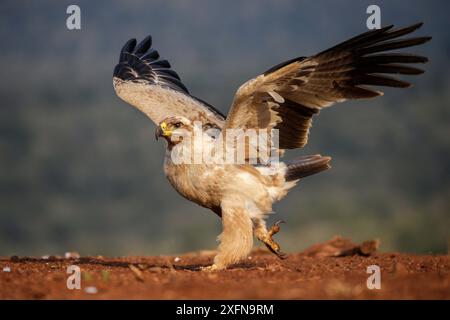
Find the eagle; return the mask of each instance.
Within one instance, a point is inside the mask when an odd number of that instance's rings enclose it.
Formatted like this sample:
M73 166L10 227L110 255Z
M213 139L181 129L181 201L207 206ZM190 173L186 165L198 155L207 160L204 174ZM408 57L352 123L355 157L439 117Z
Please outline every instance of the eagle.
M161 58L159 52L152 48L152 37L148 36L138 44L136 39L129 40L123 47L113 73L113 84L116 94L123 100L141 111L156 124L155 137L165 139L164 171L168 180L178 193L189 200L211 210L221 218L222 232L218 238L220 242L213 264L203 269L209 271L225 269L243 260L252 249L254 236L281 259L287 257L273 237L280 229L281 220L268 228L265 221L272 210L272 205L283 198L302 179L330 168L330 157L318 154L299 157L291 161L279 161L286 150L303 148L307 143L312 120L322 109L347 100L375 98L384 94L378 87L408 88L411 84L392 75L417 75L425 72L414 65L428 62L426 57L414 54L392 51L424 44L432 37L405 37L421 27L422 22L410 26L397 29L392 25L368 31L312 56L294 58L279 64L241 85L237 91L227 116L209 104L191 94L167 60ZM180 150L193 152L185 159L192 159L192 153L212 152L223 160L223 145L244 145L244 154L239 161L177 161ZM250 132L265 133L270 143L270 155L264 159L256 159L250 149L258 151L267 151L267 144L256 145L246 134ZM201 144L194 144L188 137L200 131ZM228 139L228 132L238 131L244 134L244 140L235 135ZM236 160L234 148L231 160Z

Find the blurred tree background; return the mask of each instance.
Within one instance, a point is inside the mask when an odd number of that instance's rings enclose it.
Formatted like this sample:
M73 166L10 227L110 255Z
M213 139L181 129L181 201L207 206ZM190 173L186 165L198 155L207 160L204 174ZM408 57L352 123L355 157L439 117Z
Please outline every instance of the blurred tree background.
M28 255L59 254L72 250L85 254L119 255L172 253L216 247L215 238L220 232L220 222L214 214L180 197L167 182L162 171L163 145L153 139L154 126L145 116L117 98L112 87L112 71L124 42L133 36L139 39L152 33L154 46L170 62L191 92L226 112L240 84L281 61L301 55L310 55L366 30L366 9L373 1L221 1L137 1L2 1L0 5L0 193L0 255ZM446 253L450 234L450 30L449 25L450 5L449 1L376 1L381 8L382 24L406 25L421 21L426 23L418 34L434 36L432 42L413 51L431 58L424 75L410 79L416 86L407 90L387 90L384 98L342 104L323 112L315 121L308 148L290 153L295 155L319 152L333 157L333 169L306 179L275 207L276 217L287 221L277 239L287 251L296 251L340 233L357 241L380 237L383 249L423 253ZM66 8L70 3L81 6L82 30L70 31L66 28Z

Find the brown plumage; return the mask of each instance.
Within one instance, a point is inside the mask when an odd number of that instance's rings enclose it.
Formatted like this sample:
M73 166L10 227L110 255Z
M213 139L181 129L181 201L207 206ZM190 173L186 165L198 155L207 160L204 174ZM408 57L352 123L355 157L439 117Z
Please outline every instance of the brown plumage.
M397 38L412 32L421 27L421 23L403 29L393 30L393 25L374 31L369 31L309 58L297 58L281 64L272 68L261 75L243 84L239 89L227 118L225 127L268 128L275 128L280 130L280 148L285 149L301 148L307 143L308 135L312 122L312 116L319 113L320 109L330 106L335 103L351 99L373 98L384 93L366 86L371 85L405 88L410 86L409 82L401 81L383 74L395 74L416 75L424 71L404 64L419 63L427 62L427 58L415 55L381 52L423 44L432 38L422 37L399 40Z
M313 116L318 115L321 109L346 100L372 98L384 94L373 86L408 88L410 84L391 75L418 75L424 71L410 65L428 62L426 57L390 51L420 45L428 41L430 37L400 38L422 27L420 23L398 30L390 26L364 33L313 56L296 58L282 63L243 84L238 90L226 120L220 112L205 102L189 94L188 90L166 60L160 59L158 51L151 49L151 37L147 37L138 46L134 39L127 42L121 52L119 62L114 71L114 87L119 97L138 108L157 124L156 137L164 137L167 143L164 170L169 181L182 196L215 212L222 219L223 229L220 239L219 252L209 270L221 269L239 261L247 255L253 244L253 234L278 256L285 257L271 237L279 230L278 222L268 231L264 219L272 210L272 204L282 199L293 186L302 178L328 169L331 158L318 155L300 157L290 163L255 163L250 148L263 149L264 145L257 144L248 137L242 140L227 137L232 130L238 129L245 134L266 132L272 140L277 138L275 154L282 155L285 149L301 148L306 145ZM224 158L220 151L223 145L236 142L246 150L243 163L233 163L209 162L204 159L206 154L215 160ZM201 146L192 143L198 124L201 130ZM203 154L200 162L178 162L181 152L184 159L196 160L196 154Z

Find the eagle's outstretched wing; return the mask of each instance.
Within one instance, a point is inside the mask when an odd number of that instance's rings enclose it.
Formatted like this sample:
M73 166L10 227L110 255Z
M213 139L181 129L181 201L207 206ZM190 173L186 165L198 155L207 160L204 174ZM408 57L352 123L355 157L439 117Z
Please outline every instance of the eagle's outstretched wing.
M236 94L224 128L259 129L279 129L279 149L301 148L307 143L309 130L312 122L312 116L319 113L320 109L345 100L377 97L383 93L366 86L383 86L404 88L409 87L409 83L384 75L388 74L417 75L424 71L405 64L424 63L429 60L425 57L402 53L383 53L387 51L419 45L429 41L432 37L421 37L402 39L397 38L412 32L421 27L422 23L400 29L393 29L392 25L381 29L369 31L311 57L302 57L293 59L280 64L242 85Z
M182 116L192 121L197 120L203 123L209 123L221 128L225 118L218 110L205 102L189 94L188 90L181 81L177 73L172 70L168 61L160 58L158 51L151 49L152 39L149 35L137 45L136 39L129 40L124 46L121 51L119 61L114 70L113 77L113 82L115 90L118 96L144 113L154 122L158 124L168 116Z

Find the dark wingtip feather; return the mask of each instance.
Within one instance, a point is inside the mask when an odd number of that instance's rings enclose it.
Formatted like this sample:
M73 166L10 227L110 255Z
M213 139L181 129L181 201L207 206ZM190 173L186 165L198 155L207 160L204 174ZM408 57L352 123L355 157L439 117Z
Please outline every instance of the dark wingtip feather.
M361 59L354 64L357 65L380 64L380 63L384 64L397 63L425 63L429 61L427 57L404 53L381 53L379 54L375 54L359 58Z
M375 45L364 47L356 50L360 56L375 53L388 51L397 49L401 49L415 46L423 44L429 41L431 37L418 37L414 38L404 39L398 40L388 41L376 43Z
M424 39L424 43L431 41L433 37L431 36L427 36L425 37L421 37Z
M424 70L399 64L393 64L395 63L391 64L376 64L364 66L360 67L359 70L360 72L369 73L367 74L374 73L380 73L395 74L414 75L418 75L424 73Z
M128 53L133 51L137 43L136 39L134 38L132 38L127 41L122 48L121 52L126 52Z
M424 23L423 22L420 22L416 23L408 27L407 27L403 29L407 29L412 30L409 32L412 32L422 27Z
M392 30L390 33L394 35L399 36L411 33L415 31L423 26L423 22L419 22L417 23L416 23L407 27L400 28L395 30Z
M152 39L151 35L149 35L141 41L135 50L135 54L140 55L146 53L150 48L152 44Z
M159 59L160 56L158 51L153 49L152 49L148 51L148 52L141 56L141 59L146 60L155 60Z
M365 85L384 86L402 88L407 88L411 86L411 84L407 82L399 80L395 78L384 75L376 74L366 74L358 77L353 80L354 84L359 85Z
M171 66L169 62L170 61L168 61L164 59L165 60L159 60L152 63L153 68L154 67L161 68L171 68Z
M159 53L155 50L151 49L152 42L152 38L150 35L145 38L136 46L137 42L136 39L131 39L126 42L121 51L119 64L116 65L114 69L113 76L123 80L132 81L145 81L151 84L156 84L170 88L184 93L189 94L187 89L176 72L170 69L171 67L170 63L166 60L159 60Z
M318 54L319 55L325 54L333 51L337 51L346 50L358 46L367 42L368 41L375 39L384 35L395 26L393 25L389 25L379 29L371 30L365 32L349 39L334 46Z
M137 42L135 38L131 38L133 39L128 40L122 48L121 51L119 61L120 62L124 61L126 52L127 53L129 53L133 52Z
M349 50L352 51L356 50L361 55L372 53L385 51L399 48L403 48L421 44L430 41L433 37L424 37L402 40L397 40L402 36L409 34L420 28L423 24L423 21L404 28L393 29L394 25L390 25L377 29L368 31L354 37L320 53L317 56L333 52ZM398 39L390 42L386 41L392 39Z

